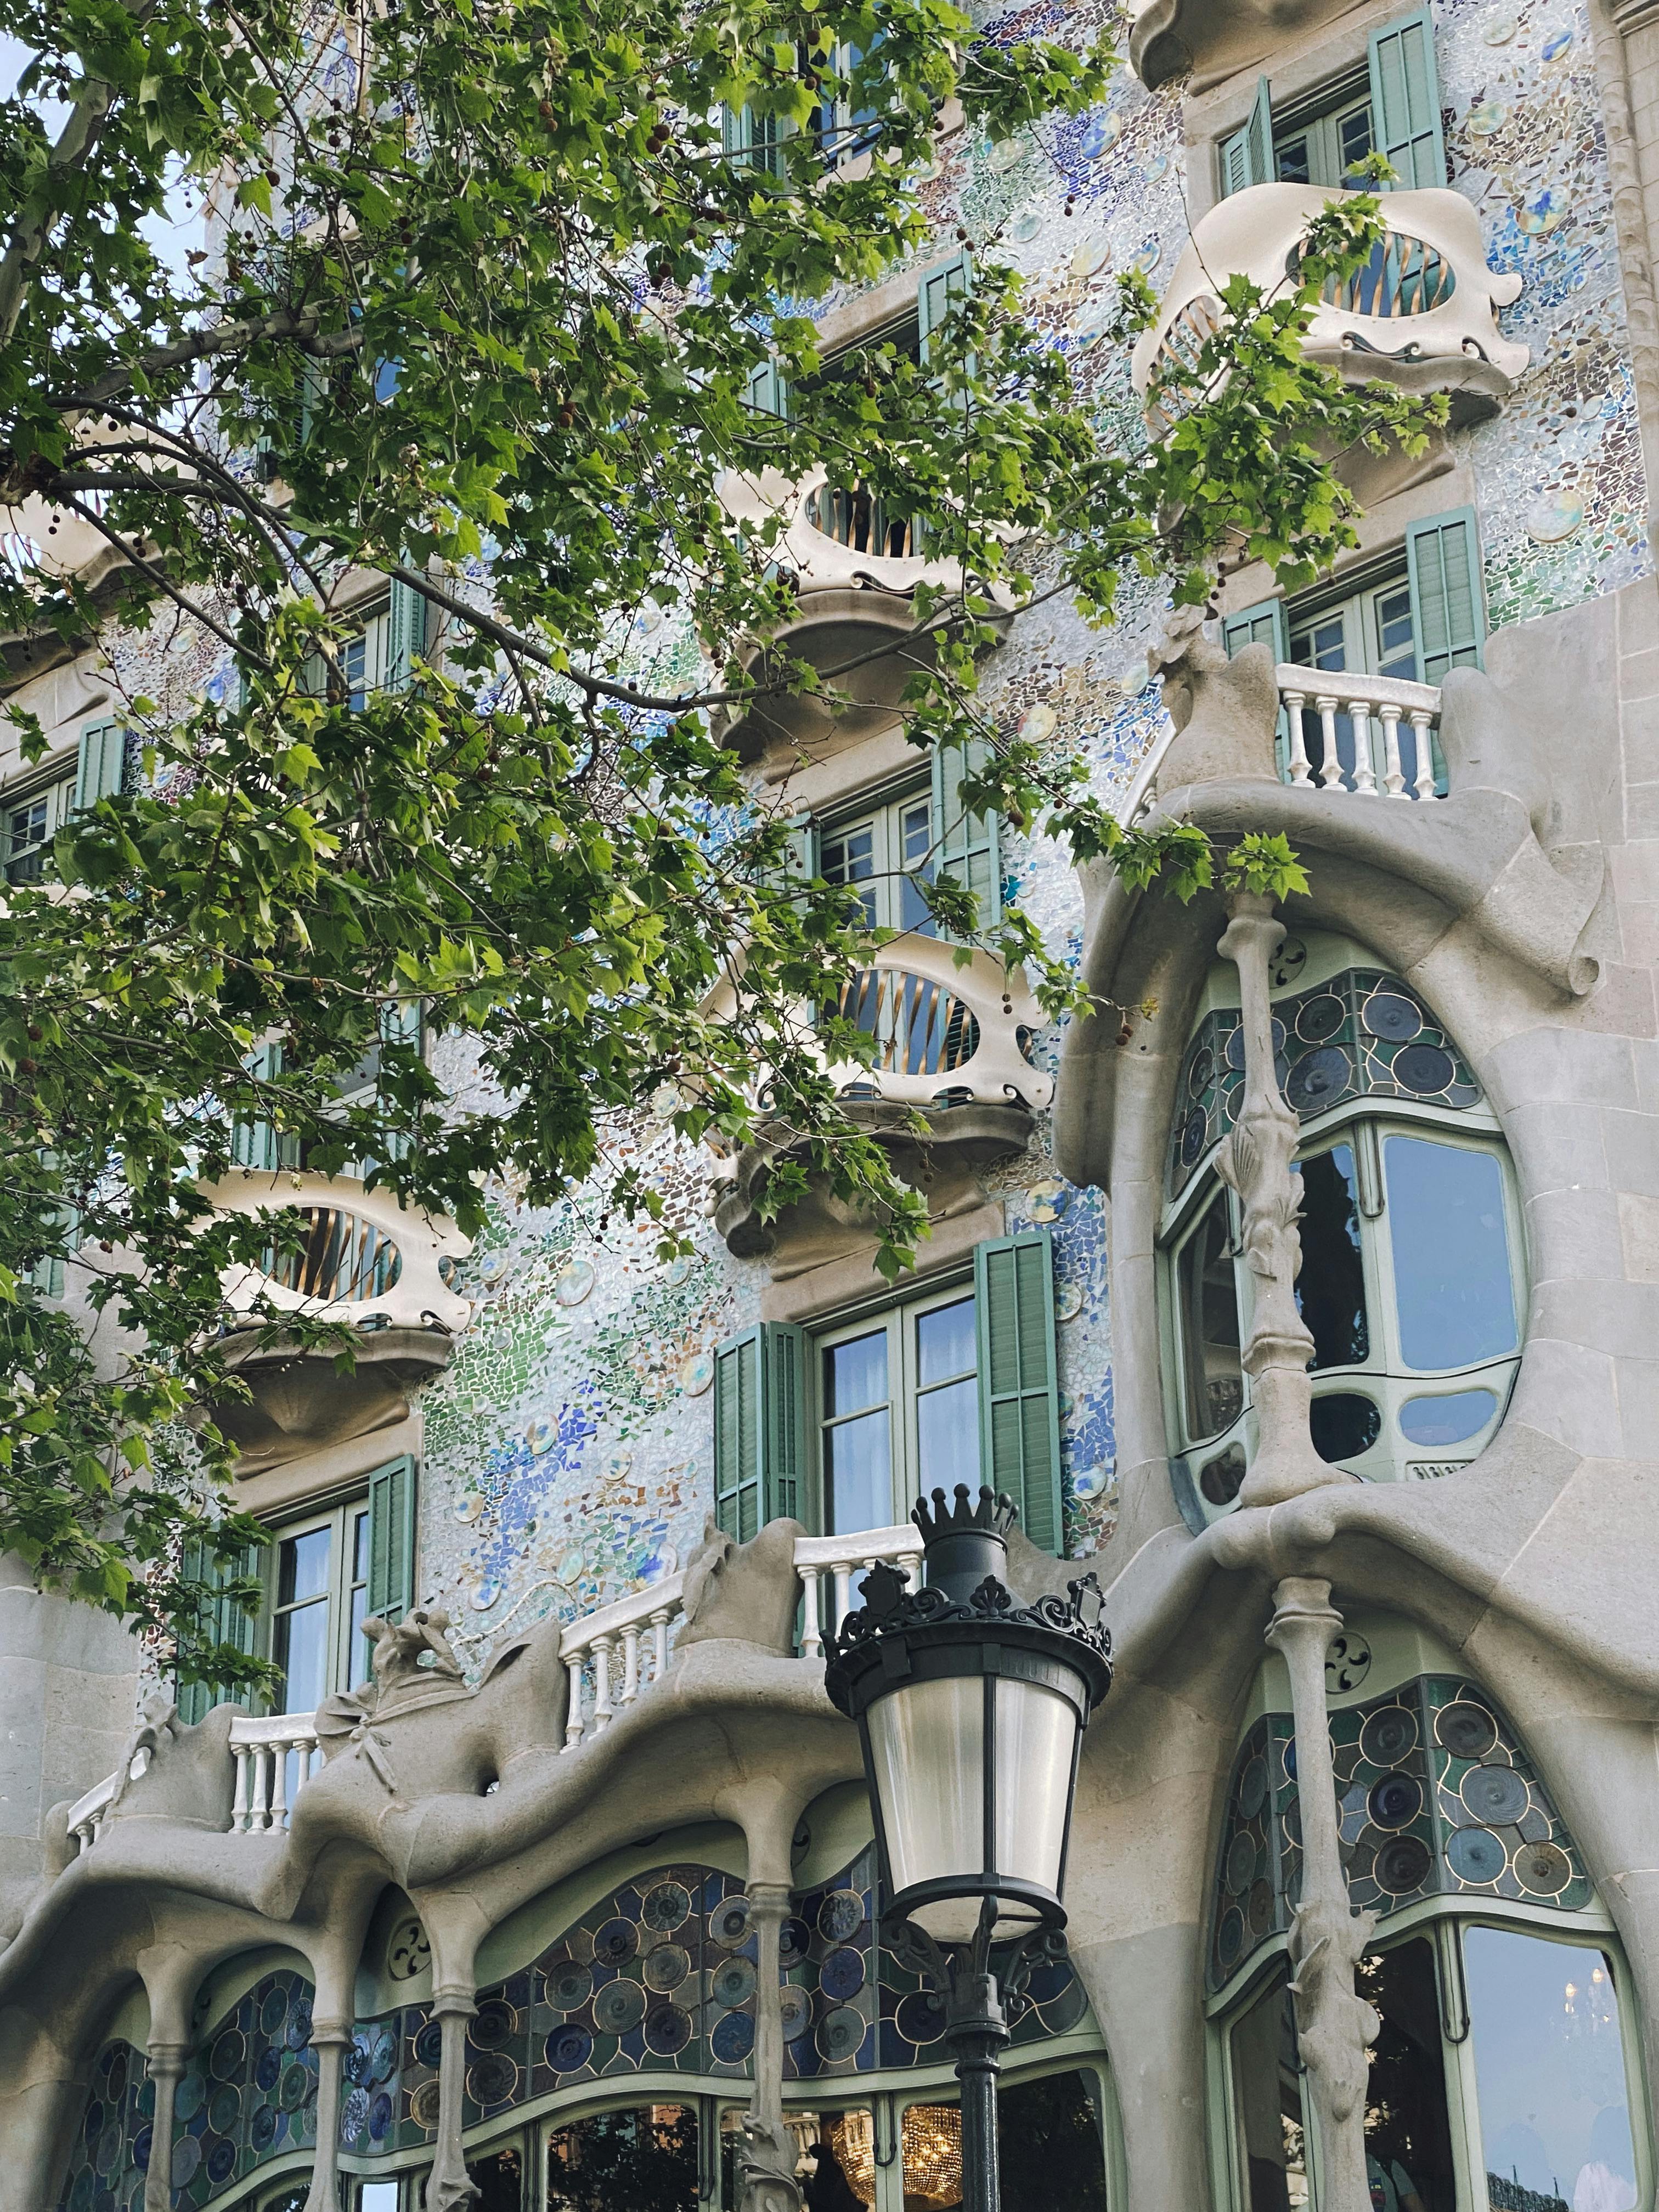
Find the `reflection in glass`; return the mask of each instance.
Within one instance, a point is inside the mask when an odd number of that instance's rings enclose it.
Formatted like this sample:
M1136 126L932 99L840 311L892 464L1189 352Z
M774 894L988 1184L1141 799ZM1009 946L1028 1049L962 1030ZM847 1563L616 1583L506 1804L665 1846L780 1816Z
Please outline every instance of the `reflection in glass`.
M698 2149L696 2112L684 2106L664 2103L600 2113L553 2130L547 2145L547 2212L698 2212Z
M272 1656L284 1674L282 1710L288 1712L313 1711L329 1693L329 1593L331 1530L325 1527L282 1540L278 1549L277 1607Z
M902 2130L904 2212L945 2212L962 2204L961 2112L957 2105L913 2105L904 2112Z
M1232 1259L1226 1193L1218 1191L1179 1255L1177 1271L1189 1434L1195 1442L1219 1432L1237 1417L1243 1405L1240 1321Z
M476 2155L468 2161L468 2175L479 2192L472 2205L472 2212L521 2212L523 2196L523 2155L518 2147L509 2147L497 2151Z
M1108 2212L1104 2173L1104 2134L1099 2077L1090 2069L1047 2075L1002 2089L998 2099L1001 2195L1004 2212Z
M900 879L900 908L897 924L900 929L927 934L937 933L920 884L932 879L933 866L930 855L933 839L931 800L925 799L899 808L899 835L902 874Z
M1357 1973L1357 1992L1376 2008L1382 2024L1372 2051L1364 2112L1368 2171L1375 2212L1455 2212L1455 2175L1447 2106L1438 1989L1431 1941L1419 1936L1382 1954L1371 1954L1362 1961Z
M824 879L834 886L862 886L859 895L867 922L873 927L877 922L876 870L874 850L875 824L866 822L824 836L820 847L820 871Z
M1419 1444L1442 1446L1462 1443L1485 1427L1498 1408L1497 1395L1488 1389L1475 1390L1410 1399L1401 1407L1398 1416L1401 1431L1410 1441Z
M887 1332L883 1327L826 1350L823 1358L823 1412L828 1419L885 1403L887 1397Z
M980 1479L979 1414L974 1298L969 1296L920 1314L916 1319L918 1477L923 1494L939 1486L950 1491L959 1481L975 1488Z
M1302 1258L1295 1293L1298 1308L1314 1339L1315 1352L1310 1365L1313 1370L1361 1363L1369 1356L1369 1335L1361 1243L1357 1171L1352 1146L1340 1145L1301 1164L1304 1196L1300 1230Z
M282 1546L279 1575L278 1604L285 1604L326 1595L328 1584L331 1532L326 1526L284 1540Z
M1231 2038L1236 2124L1238 2130L1248 2212L1304 2212L1309 2202L1303 2106L1292 1997L1284 1980L1279 1979L1236 2022Z
M1504 1929L1474 1927L1464 1937L1481 2134L1490 2204L1509 2212L1518 2189L1531 2192L1540 2212L1550 2198L1578 2212L1631 2212L1638 2200L1620 2017L1611 1972L1603 1954L1588 1948L1550 1942Z
M1402 1352L1407 1366L1420 1370L1448 1370L1512 1352L1516 1345L1516 1329L1500 1164L1492 1154L1411 1137L1389 1136L1384 1145L1388 1206Z
M368 1663L367 1650L362 1638L362 1623L367 1615L368 1584L369 1571L369 1516L366 1509L351 1515L352 1577L349 1597L349 1627L347 1661L347 1680L342 1686L349 1689L367 1674Z
M823 1458L826 1516L830 1534L844 1534L890 1525L892 1511L890 1421L886 1408L830 1425L825 1430Z
M1381 1413L1372 1400L1355 1391L1337 1391L1314 1397L1310 1412L1310 1437L1316 1454L1328 1464L1346 1463L1369 1450L1381 1432Z

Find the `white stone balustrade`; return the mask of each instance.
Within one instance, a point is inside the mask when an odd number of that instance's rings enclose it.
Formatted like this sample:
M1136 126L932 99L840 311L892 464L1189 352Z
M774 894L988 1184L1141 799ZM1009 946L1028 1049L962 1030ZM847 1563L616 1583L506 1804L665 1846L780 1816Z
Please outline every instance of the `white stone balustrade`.
M569 1677L569 1705L562 1750L568 1753L603 1731L668 1670L674 1629L683 1613L684 1576L677 1573L587 1614L566 1628L560 1651ZM232 1722L228 1747L235 1767L231 1832L253 1835L287 1828L295 1798L321 1762L313 1714L237 1715ZM822 1657L825 1632L836 1630L857 1601L854 1579L884 1560L902 1565L914 1582L920 1571L922 1547L915 1528L907 1523L847 1535L798 1539L794 1557L803 1585L799 1656L806 1660ZM116 1791L116 1776L99 1783L70 1809L69 1829L82 1853L93 1847ZM134 1779L144 1771L149 1754L141 1750L131 1765Z
M1428 800L1437 796L1434 734L1438 728L1441 701L1438 687L1366 674L1316 670L1288 663L1277 665L1276 675L1282 705L1285 764L1283 779L1293 786L1346 792L1354 795ZM1316 763L1309 750L1310 719L1320 757Z
M224 1286L228 1305L240 1316L264 1301L280 1311L302 1314L311 1321L415 1328L436 1325L454 1334L465 1326L471 1312L469 1302L450 1291L441 1278L440 1261L465 1258L471 1243L447 1218L406 1210L384 1188L368 1191L357 1178L285 1170L241 1170L202 1189L217 1212L292 1213L301 1217L306 1240L298 1250L276 1252L270 1272L246 1265L228 1269Z

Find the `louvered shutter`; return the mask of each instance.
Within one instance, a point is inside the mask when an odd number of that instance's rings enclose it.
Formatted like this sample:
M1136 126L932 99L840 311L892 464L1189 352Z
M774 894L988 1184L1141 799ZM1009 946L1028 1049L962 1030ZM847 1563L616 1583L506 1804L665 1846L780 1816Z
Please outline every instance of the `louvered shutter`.
M819 829L811 816L800 816L788 824L786 845L780 864L769 874L769 888L779 892L801 893L821 872ZM799 897L795 902L798 908L804 902Z
M1385 155L1398 173L1397 189L1440 188L1448 182L1431 16L1427 9L1372 33L1368 44L1373 137L1377 150Z
M987 747L982 740L970 738L963 747L935 748L932 761L932 831L935 878L947 874L973 891L978 902L978 924L982 930L994 925L1000 916L1000 868L999 824L996 814L969 815L963 812L959 793L964 773L980 771L987 760Z
M1251 185L1275 181L1278 169L1274 156L1273 130L1269 80L1265 75L1260 77L1250 118L1245 131L1249 173L1246 181Z
M423 1046L423 1000L415 998L386 1001L380 1009L380 1025L382 1037L386 1042L405 1044L418 1052Z
M253 1654L258 1633L259 1621L230 1595L228 1585L235 1580L256 1576L260 1571L263 1547L251 1545L228 1561L209 1557L206 1547L193 1540L186 1544L181 1565L185 1577L209 1584L198 1614L196 1638L201 1646L228 1644L245 1656ZM218 1692L198 1681L178 1687L176 1699L181 1720L193 1726L218 1702L246 1705L246 1693Z
M115 720L101 720L85 724L80 732L74 805L76 813L88 811L105 797L119 795L124 787L126 732L124 726Z
M1419 681L1437 685L1453 666L1480 666L1486 628L1475 514L1469 507L1409 526L1405 536Z
M1007 1492L1020 1508L1021 1523L1028 1538L1042 1550L1058 1554L1063 1541L1051 1238L1046 1229L982 1243L975 1250L981 1479L995 1491Z
M747 1542L767 1522L778 1517L800 1518L805 1460L804 1342L802 1331L793 1324L761 1323L719 1347L715 1356L714 1405L715 1505L718 1525L738 1542Z
M921 358L926 367L933 337L951 312L953 301L969 295L973 289L971 258L966 252L928 272L921 278L918 289L918 318ZM973 364L970 356L968 365L970 371Z
M274 1123L264 1117L248 1119L239 1115L232 1125L231 1152L232 1164L258 1172L275 1173L280 1166L297 1165L297 1139L291 1135L279 1136ZM281 1043L269 1042L258 1048L245 1063L250 1074L258 1082L272 1082L282 1073L283 1062Z
M406 1454L374 1470L368 1477L369 1558L366 1603L367 1615L397 1622L414 1603L416 1553L416 1473L415 1461ZM350 1655L354 1668L359 1655Z
M786 416L787 412L786 387L776 361L769 358L750 371L746 404L756 412L765 416Z
M394 578L391 584L385 643L384 688L391 692L407 689L411 682L414 659L425 652L427 602L414 588Z

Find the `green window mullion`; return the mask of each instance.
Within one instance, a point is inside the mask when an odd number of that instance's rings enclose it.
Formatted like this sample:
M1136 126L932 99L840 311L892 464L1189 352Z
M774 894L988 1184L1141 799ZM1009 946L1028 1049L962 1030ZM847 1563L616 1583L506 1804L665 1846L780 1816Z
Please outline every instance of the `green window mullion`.
M977 1332L982 1480L997 1492L1006 1492L1019 1507L1024 1532L1040 1550L1060 1553L1064 1537L1060 1467L1056 1347L1050 1233L1044 1229L981 1243L975 1251L975 1322Z

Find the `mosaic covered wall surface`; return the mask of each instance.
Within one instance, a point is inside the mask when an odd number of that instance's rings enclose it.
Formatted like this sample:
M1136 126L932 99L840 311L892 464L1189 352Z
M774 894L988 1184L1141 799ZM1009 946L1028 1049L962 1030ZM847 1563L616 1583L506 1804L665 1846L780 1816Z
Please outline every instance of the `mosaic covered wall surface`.
M527 1209L511 1187L494 1193L490 1231L457 1285L477 1304L452 1371L426 1394L422 1516L422 1595L449 1607L468 1662L480 1665L497 1637L552 1610L568 1617L674 1571L697 1539L711 1497L711 1348L757 1316L762 1269L731 1261L704 1213L704 1165L646 1113L618 1138L696 1240L696 1256L659 1268L647 1237L608 1225L580 1194L556 1211ZM1572 0L1439 0L1432 13L1451 182L1478 210L1491 264L1525 279L1503 323L1532 362L1500 416L1453 440L1476 481L1490 620L1495 629L1624 585L1647 567L1644 500L1607 162L1587 20ZM922 198L939 237L1006 258L1026 276L1028 310L1072 368L1110 437L1139 435L1124 348L1109 338L1117 276L1134 267L1162 286L1188 234L1179 84L1150 94L1124 66L1106 101L1083 118L1034 126L995 149L964 131L944 142ZM1002 723L1057 752L1081 753L1102 795L1122 793L1163 715L1145 660L1164 603L1156 583L1135 580L1114 630L1091 631L1058 599L1021 623L986 667L987 695ZM1059 1268L1062 1461L1071 1550L1093 1551L1115 1522L1115 1445L1103 1203L1057 1179L1041 1127L1027 1157L986 1177L986 1195L1006 1202L1009 1229L1049 1222ZM175 704L228 681L213 649L190 630L109 639L119 689ZM1004 879L1062 957L1079 956L1081 905L1066 855L1049 840L1004 833ZM1124 25L1094 0L1068 8L1054 3L979 15L987 34L1008 42L1040 31L1078 44ZM696 678L695 642L653 609L634 639L634 665L659 690ZM460 1052L442 1048L438 1066L465 1098L469 1076ZM1059 1040L1040 1036L1036 1056L1052 1066Z
M742 1887L732 1876L693 1864L672 1864L622 1885L512 1975L482 1991L467 2035L463 2124L469 2130L561 2094L665 2071L731 2084L746 2100L753 2048L757 1946ZM877 1940L874 1850L867 1849L831 1881L799 1894L782 1934L781 1969L787 2080L831 2081L943 2059L941 2004ZM312 2045L311 1987L296 1972L268 1974L204 2033L178 2092L172 2178L175 2203L193 2212L228 2193L259 2166L314 2143L318 2063ZM356 2023L345 2061L339 2137L343 2150L364 2159L430 2148L436 2140L441 2031L427 2004L410 2004ZM114 2040L99 2054L61 2200L62 2212L126 2212L143 2198L155 2096L141 2052ZM1087 2002L1067 1963L1042 1968L1014 2007L1013 2046L1022 2048L1085 2023ZM400 1963L395 1931L388 1971L419 1965L420 1948L406 1945Z

